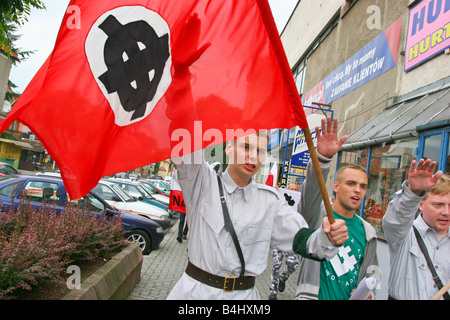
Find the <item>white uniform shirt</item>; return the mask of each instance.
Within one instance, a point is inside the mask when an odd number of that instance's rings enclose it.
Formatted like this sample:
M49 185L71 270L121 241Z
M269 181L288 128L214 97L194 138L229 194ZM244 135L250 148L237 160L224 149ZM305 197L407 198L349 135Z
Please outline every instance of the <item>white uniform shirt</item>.
M447 284L450 280L450 231L439 241L436 231L428 226L420 215L415 219L420 202L423 198L416 195L409 189L409 182L405 181L402 186L402 190L395 193L392 201L390 202L383 220L383 226L386 238L389 245L391 270L389 280L389 295L398 300L430 300L439 291L433 279L432 274L427 265L425 257L421 251L413 230L412 225L416 227L423 239L429 253L430 258L443 285Z
M222 174L223 188L230 216L238 238L245 260L246 267L244 276L257 276L263 273L267 266L268 256L270 247L285 251L292 252L293 239L297 232L302 228L308 227L303 217L290 207L286 203L273 188L253 182L243 188L237 186L227 172ZM189 261L200 269L221 277L239 277L241 265L232 237L224 228L224 221L218 186L217 175L212 167L204 163L200 165L179 165L178 170L178 177L185 201L189 233L188 253ZM193 279L184 273L169 295L167 299L260 299L256 286L249 290L237 290L231 293L205 285ZM323 252L333 247L324 233L316 243L324 244L321 248Z

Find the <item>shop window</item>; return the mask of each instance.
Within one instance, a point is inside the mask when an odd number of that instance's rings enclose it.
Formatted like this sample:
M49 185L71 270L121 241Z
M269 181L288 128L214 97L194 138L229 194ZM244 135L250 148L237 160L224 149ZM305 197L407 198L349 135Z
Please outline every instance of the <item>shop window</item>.
M394 193L401 189L402 183L407 179L411 163L416 157L416 153L418 142L418 138L409 138L411 139L400 140L367 149L345 152L342 153L339 160L339 167L345 164L351 163L355 163L369 168L368 173L369 182L366 195L361 212L361 216L374 227L378 233L383 234L382 225L382 219L386 211L387 206L392 199Z
M419 150L418 155L419 158L430 159L434 161L438 162L438 166L436 170L441 170L446 173L450 173L450 151L449 142L450 128L445 128L423 132L422 132L420 136Z
M341 155L338 167L338 169L342 166L348 164L358 164L367 167L368 160L369 154L369 149L362 149L364 150L360 150L345 152Z
M447 145L446 160L447 161L445 165L445 169L444 170L446 174L450 174L450 149L449 144L450 146L450 141L447 141Z
M424 140L424 149L423 158L426 159L430 159L439 163L440 155L440 151L442 136L442 134L437 134L439 135L434 135L425 137Z
M416 152L418 140L414 138L410 139L395 141L394 143L372 148L368 173L369 177L369 184L364 203L363 218L371 224L379 233L383 233L382 226L382 219L389 203L392 199L394 193L401 189L403 182L407 179L411 163L416 157Z

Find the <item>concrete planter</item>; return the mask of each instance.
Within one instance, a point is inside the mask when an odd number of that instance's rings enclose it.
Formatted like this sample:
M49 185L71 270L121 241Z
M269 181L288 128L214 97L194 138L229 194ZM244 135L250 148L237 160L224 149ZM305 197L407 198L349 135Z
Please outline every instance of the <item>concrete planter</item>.
M102 267L80 284L82 289L73 289L61 300L123 300L129 295L139 280L141 272L143 260L142 254L138 246L132 242Z

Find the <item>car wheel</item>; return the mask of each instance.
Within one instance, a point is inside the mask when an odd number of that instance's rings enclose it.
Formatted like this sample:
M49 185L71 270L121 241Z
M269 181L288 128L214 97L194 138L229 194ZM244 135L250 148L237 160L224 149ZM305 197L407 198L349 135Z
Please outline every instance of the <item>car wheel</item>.
M129 241L137 244L141 250L142 254L145 255L149 254L151 250L151 242L150 238L147 233L141 230L133 230L126 234L126 239Z

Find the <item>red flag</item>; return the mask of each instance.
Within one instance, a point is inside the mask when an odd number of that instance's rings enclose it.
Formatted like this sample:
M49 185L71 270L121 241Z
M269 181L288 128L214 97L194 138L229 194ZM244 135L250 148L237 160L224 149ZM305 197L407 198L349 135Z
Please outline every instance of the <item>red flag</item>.
M58 166L71 198L75 199L83 196L94 187L102 176L132 169L172 157L171 149L174 145L174 130L182 129L199 135L201 143L192 143L192 149L182 151L188 153L210 145L211 141L202 137L209 129L217 129L226 139L228 130L257 130L276 128L307 127L302 105L267 0L186 0L180 1L146 0L89 1L72 0L69 6L78 6L80 15L79 30L71 23L73 10L64 16L53 52L35 76L6 119L0 123L0 132L4 131L14 120L18 120L30 128L43 144ZM195 133L193 129L195 121L201 121L201 133ZM213 143L223 142L219 139Z
M269 173L268 177L266 181L266 185L273 187L274 187L277 185L278 173L278 164L276 163L274 163Z
M171 182L170 194L169 209L175 211L186 213L186 208L185 206L183 194L180 186L178 180L176 171L174 171L172 175Z

